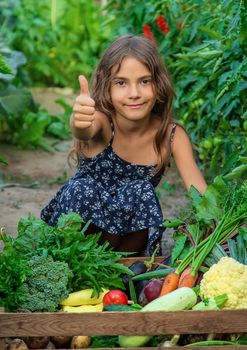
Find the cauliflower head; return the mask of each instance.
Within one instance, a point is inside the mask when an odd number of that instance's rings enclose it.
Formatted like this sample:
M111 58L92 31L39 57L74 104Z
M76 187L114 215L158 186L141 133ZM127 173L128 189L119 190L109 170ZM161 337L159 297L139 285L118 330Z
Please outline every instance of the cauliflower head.
M218 295L226 293L228 298L223 308L226 309L240 309L247 308L247 266L240 263L234 259L230 257L222 257L218 263L211 266L209 270L205 273L201 282L200 287L201 294L203 298L207 298L214 297Z

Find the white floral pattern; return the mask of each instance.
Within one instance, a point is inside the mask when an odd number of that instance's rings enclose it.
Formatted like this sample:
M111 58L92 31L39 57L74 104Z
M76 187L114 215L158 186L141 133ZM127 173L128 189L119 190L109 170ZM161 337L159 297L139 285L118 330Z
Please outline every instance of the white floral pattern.
M162 176L161 172L155 173L155 166L151 165L138 165L130 163L122 159L113 151L112 146L113 137L108 147L99 154L91 158L81 158L77 171L73 177L64 184L47 206L45 206L41 212L41 218L50 225L55 225L60 215L72 211L80 214L85 221L91 220L97 226L114 235L123 235L144 229L148 229L148 243L144 253L146 255L151 255L159 242L160 242L163 231L162 223L163 217L160 205L154 189L160 181ZM161 248L156 254L161 254Z

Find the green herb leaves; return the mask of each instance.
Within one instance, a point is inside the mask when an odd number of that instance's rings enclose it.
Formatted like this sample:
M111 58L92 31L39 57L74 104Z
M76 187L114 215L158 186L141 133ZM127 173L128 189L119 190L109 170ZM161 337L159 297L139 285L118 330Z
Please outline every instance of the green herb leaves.
M62 214L56 226L50 226L40 219L31 215L27 218L21 219L18 225L18 237L12 238L2 232L0 234L0 238L4 243L4 250L0 257L0 304L6 307L10 310L14 310L20 303L21 294L19 292L19 287L27 278L30 272L29 263L34 256L41 256L45 258L53 258L54 262L59 262L67 263L69 268L73 274L68 281L68 291L75 291L88 288L94 288L94 295L98 294L104 288L124 288L121 277L121 273L133 275L132 271L117 261L127 253L114 252L107 241L101 245L99 243L101 233L86 235L85 233L89 223L85 224L82 219L78 214L72 212L66 215Z
M214 259L216 247L228 241L230 253L238 256L238 260L245 263L247 254L244 239L244 229L247 223L247 181L240 184L236 181L229 181L223 176L217 176L212 184L209 185L204 195L202 197L195 188L191 188L190 197L192 201L193 215L190 215L190 219L184 220L184 224L179 226L174 234L175 244L171 254L173 264L178 264L177 273L181 273L188 265L191 265L192 276L198 271L203 263L210 264ZM236 243L231 238L236 235ZM188 249L188 239L190 240L191 245ZM238 246L238 252L236 251L235 246ZM170 227L173 221L169 221Z

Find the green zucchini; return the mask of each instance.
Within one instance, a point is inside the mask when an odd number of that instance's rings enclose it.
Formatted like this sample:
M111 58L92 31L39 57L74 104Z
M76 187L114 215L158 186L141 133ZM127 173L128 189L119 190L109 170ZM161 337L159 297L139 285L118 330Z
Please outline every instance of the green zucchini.
M187 287L183 287L178 289L163 296L159 297L146 305L139 312L160 311L175 311L191 309L195 305L197 301L197 296L193 289ZM119 336L119 343L120 347L137 347L144 346L153 336Z
M175 290L163 296L157 298L152 301L143 307L140 311L175 311L191 309L196 303L197 301L197 296L193 289L187 287L183 287Z
M103 311L120 312L137 311L141 310L142 308L143 307L138 304L127 305L121 304L111 304L104 306L104 307Z
M135 276L130 279L135 282L135 281L148 280L154 278L161 278L166 276L172 272L175 271L175 268L163 268L165 269L155 270L151 271L140 274Z

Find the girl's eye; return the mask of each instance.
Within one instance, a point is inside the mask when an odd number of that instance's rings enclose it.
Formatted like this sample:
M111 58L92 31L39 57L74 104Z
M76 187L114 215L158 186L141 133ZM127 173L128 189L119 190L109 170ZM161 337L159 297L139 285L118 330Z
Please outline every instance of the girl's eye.
M121 80L117 80L115 83L116 85L121 87L125 85L125 81Z
M151 79L143 79L142 82L143 85L146 85L151 83Z

